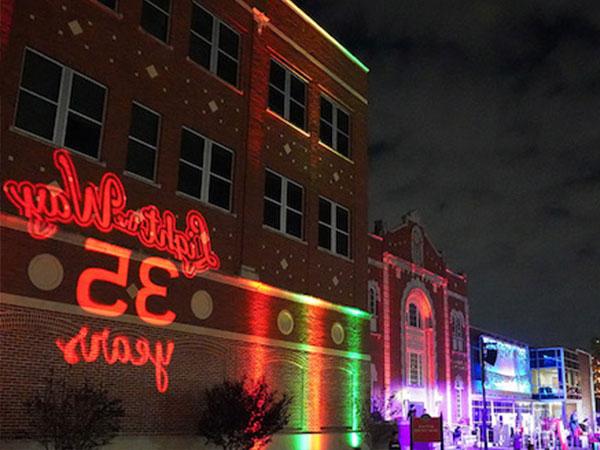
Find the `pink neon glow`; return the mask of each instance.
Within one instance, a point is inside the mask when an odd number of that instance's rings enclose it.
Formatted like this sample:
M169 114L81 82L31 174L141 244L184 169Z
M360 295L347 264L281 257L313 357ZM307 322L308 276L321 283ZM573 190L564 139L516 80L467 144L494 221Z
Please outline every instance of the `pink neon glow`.
M390 308L390 268L389 259L384 256L383 279L383 330L384 352L383 358L384 374L384 381L383 385L384 397L384 411L386 411L386 415L390 416L388 412L390 409L388 404L391 394L390 388L391 380L391 345ZM386 417L386 419L391 419L391 417Z
M112 365L118 362L122 364L131 364L135 366L144 366L149 360L155 368L155 378L157 390L162 393L167 392L169 381L166 368L170 363L175 346L173 341L167 340L164 346L162 342L156 341L153 350L147 338L137 338L134 345L131 345L129 337L122 335L115 335L110 343L110 330L105 328L101 331L95 331L88 337L90 331L87 326L83 326L78 333L67 341L60 338L55 340L55 344L61 351L66 362L72 365L82 361L88 363L96 362L102 356L107 364Z
M468 331L470 322L469 307L467 303L465 305L465 312L466 322L465 326L467 331L465 332L466 338L466 349L471 349L470 334ZM467 386L472 386L472 382L471 365L468 359L467 364ZM471 396L472 394L471 389L466 389L467 399L467 405L471 405L472 400ZM467 408L469 422L467 423L471 424L473 423L472 408L468 407ZM464 411L464 405L463 408Z
M424 339L427 361L427 368L426 377L428 386L433 387L435 384L435 370L436 362L434 348L434 327L432 306L426 294L419 288L413 288L406 297L405 311L403 313L403 318L407 317L409 305L413 303L417 305L424 324L431 323L431 326L426 326L424 332ZM405 326L403 331L407 330Z
M155 205L148 205L137 210L125 210L126 202L125 188L119 178L113 173L104 174L98 186L88 181L82 188L70 154L65 149L57 149L54 153L54 164L61 174L64 188L57 188L43 183L9 180L4 183L3 189L8 198L18 209L20 214L28 219L28 230L32 237L39 239L49 238L58 231L57 223L66 224L74 223L82 227L94 227L103 232L107 233L115 229L137 238L140 243L147 247L168 253L181 263L181 271L190 278L203 271L219 268L219 257L212 251L208 227L204 218L200 212L193 210L187 212L185 230L177 230L175 214L168 210L161 212Z
M443 287L446 293L444 296L444 314L446 318L444 322L444 350L446 355L451 355L451 348L450 339L451 339L450 332L451 334L450 325L450 314L448 302L448 297L446 289L446 286ZM445 399L446 407L446 417L451 418L451 372L450 361L446 361L445 373L446 377L445 383L446 393Z

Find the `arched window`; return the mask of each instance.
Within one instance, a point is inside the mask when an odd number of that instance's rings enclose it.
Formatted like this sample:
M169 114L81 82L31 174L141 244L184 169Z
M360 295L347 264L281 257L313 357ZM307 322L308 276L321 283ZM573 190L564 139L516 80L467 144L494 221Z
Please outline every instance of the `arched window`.
M409 326L417 328L422 328L422 318L418 308L415 303L411 303L409 304L408 313L408 320Z
M465 350L465 321L463 313L454 309L451 314L452 336L452 347L453 351L464 352Z
M368 305L369 311L372 315L371 321L370 328L372 332L378 332L379 301L380 303L380 292L378 284L374 280L370 280L368 287Z

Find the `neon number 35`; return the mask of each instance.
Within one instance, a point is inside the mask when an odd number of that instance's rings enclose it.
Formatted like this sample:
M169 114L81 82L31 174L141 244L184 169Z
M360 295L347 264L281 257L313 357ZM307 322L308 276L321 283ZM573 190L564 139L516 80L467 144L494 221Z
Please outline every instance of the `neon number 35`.
M136 299L136 310L139 317L148 323L154 325L168 325L173 322L176 316L173 312L169 310L163 314L155 314L148 311L147 306L148 297L153 296L159 296L166 297L167 291L166 287L154 284L150 278L150 271L154 268L160 268L164 270L169 274L170 278L176 278L178 275L178 271L175 265L170 261L162 258L154 257L150 257L143 260L139 272L140 280L143 286L138 292Z
M89 237L85 242L85 249L91 251L111 256L115 256L118 260L117 271L112 271L95 267L85 269L79 277L76 291L77 300L82 309L91 313L109 317L116 317L124 314L127 309L127 304L123 299L118 299L112 304L102 303L91 297L91 285L96 281L101 281L122 287L127 286L128 273L131 254L130 250ZM143 260L140 266L139 275L142 287L138 292L136 298L136 311L141 319L150 324L163 326L168 325L174 321L176 314L169 310L162 314L151 313L147 308L147 303L150 296L166 297L167 288L153 283L150 277L151 270L155 268L165 270L171 278L177 278L178 270L172 262L162 258L150 257Z
M82 309L91 313L111 317L116 317L121 315L127 310L127 304L123 299L118 299L111 305L99 302L92 298L90 292L93 281L104 281L118 286L125 287L127 283L127 280L131 251L127 249L100 241L89 237L85 242L85 249L91 251L117 257L118 259L118 267L116 272L112 272L108 270L94 267L86 269L82 272L78 280L77 287L77 300Z

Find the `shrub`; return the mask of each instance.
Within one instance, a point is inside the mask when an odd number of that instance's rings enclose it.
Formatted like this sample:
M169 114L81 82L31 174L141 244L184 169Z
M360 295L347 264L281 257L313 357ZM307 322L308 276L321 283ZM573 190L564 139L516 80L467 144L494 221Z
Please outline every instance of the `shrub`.
M87 381L79 385L72 384L64 380L57 380L53 377L45 378L45 384L42 390L25 403L33 430L32 437L42 443L46 449L63 450L90 450L107 444L120 432L120 420L124 415L124 410L119 399L114 399L110 397L107 390L90 385Z
M289 406L292 399L286 394L278 395L277 391L271 391L265 381L260 381L252 385L244 379L237 381L225 381L204 391L204 408L200 414L199 434L208 441L227 450L251 450L256 444L263 445L271 441L272 435L284 428L289 420Z

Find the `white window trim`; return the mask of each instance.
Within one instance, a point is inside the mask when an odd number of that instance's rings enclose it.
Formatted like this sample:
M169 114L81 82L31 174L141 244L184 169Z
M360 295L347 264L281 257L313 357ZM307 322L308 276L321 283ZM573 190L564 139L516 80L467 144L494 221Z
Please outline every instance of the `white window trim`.
M300 184L270 169L265 169L265 180L266 178L266 173L270 172L272 174L279 177L281 180L281 196L280 201L276 201L276 200L266 196L266 190L264 194L264 201L269 201L276 204L280 207L280 229L276 228L264 223L264 218L263 220L263 224L270 229L276 230L286 235L297 239L304 240L304 214L303 210L299 210L287 205L287 196L288 184L292 184L300 188L302 192L302 202L304 203L305 196L304 195L304 187ZM299 236L294 235L287 232L287 209L297 213L301 215L301 235Z
M210 139L194 130L188 127L183 126L182 129L191 133L204 140L203 157L203 167L200 167L182 158L180 152L179 163L183 163L200 170L202 175L200 198L186 192L177 190L179 193L191 198L228 212L231 212L232 208L233 181L235 157L235 153L230 149L219 143ZM211 172L211 167L213 147L215 144L230 153L232 162L231 169L230 180L218 174ZM222 206L209 202L210 177L212 176L226 182L230 185L229 196L228 200L229 208L223 208ZM178 183L180 174L178 172Z
M56 115L54 121L53 135L50 142L57 147L65 148L79 155L99 161L101 157L103 134L103 126L105 118L108 94L108 88L97 81L30 47L25 47L21 67L21 72L18 90L23 91L44 101L52 104L56 106ZM52 100L34 92L22 86L26 55L28 51L37 55L55 64L61 68L61 76L57 101ZM73 110L69 106L72 88L73 73L104 89L105 94L102 112L102 120L100 121ZM97 155L93 156L66 146L65 141L68 118L70 112L98 125L100 130ZM19 95L17 95L17 104L15 109L14 122L14 128L27 134L47 141L47 138L38 135L31 131L21 128L16 125L16 116L19 110L19 106L18 101Z
M219 52L225 57L235 61L237 63L236 80L234 87L238 87L239 83L240 65L240 50L241 36L238 32L215 15L194 1L193 2L193 7L198 7L212 17L212 33L210 43L207 39L196 32L190 27L190 32L196 37L210 45L210 58L208 70L220 79L229 84L229 82L217 75ZM237 53L235 58L220 49L219 33L221 26L226 27L238 36L238 44ZM197 64L201 65L193 60Z
M452 344L452 351L464 353L466 351L465 326L465 320L464 315L461 311L453 309L451 313ZM460 335L457 334L457 331L460 331Z
M319 142L323 145L330 148L342 156L351 159L352 153L352 148L350 136L351 134L351 116L349 112L330 97L324 94L320 96L332 105L332 118L333 122L330 122L323 118L321 109L320 112L320 122L323 121L332 127L332 142L331 146L321 140L320 127L319 130ZM338 132L344 135L348 138L348 154L345 155L339 151L337 139ZM348 134L338 129L338 111L341 111L348 116Z
M165 39L164 41L160 38L154 35L144 28L141 28L147 33L164 43L169 43L171 22L171 14L170 9L172 9L172 4L174 0L169 0L169 11L166 11L161 7L157 5L151 0L142 0L142 8L145 3L149 4L150 6L154 8L167 17L167 27L165 35Z
M285 72L285 83L284 87L285 91L281 91L281 89L271 83L270 76L269 78L268 87L276 90L284 96L284 113L282 117L292 125L304 131L307 131L307 111L308 81L299 75L287 66L274 58L270 58L270 64L274 63L280 66ZM291 97L291 78L292 76L296 78L304 84L305 92L305 103L301 104ZM292 101L297 105L302 106L304 113L303 127L293 123L290 118L290 105ZM279 115L276 111L271 110L274 114Z
M132 105L135 105L145 110L158 117L157 131L156 140L156 145L154 146L142 140L131 135L131 122L129 128L128 141L131 140L140 144L146 147L154 150L153 176L150 180L144 176L126 169L126 172L141 178L152 182L156 182L157 168L159 153L161 135L162 121L162 116L157 112L151 109L136 101L132 101Z
M335 254L349 259L352 253L351 238L351 230L352 232L350 210L347 208L323 196L319 196L319 201L322 199L326 201L330 204L330 210L332 222L330 223L322 222L319 217L318 224L323 225L330 229L331 247L332 248L318 247L327 250ZM338 207L345 210L348 216L348 232L337 228L337 209ZM339 232L348 236L348 254L346 255L337 251L337 247L336 232Z
M464 400L463 397L464 387L461 385L457 384L455 384L455 395L456 399L455 403L456 409L456 418L459 420L463 418L463 411L462 413Z
M424 379L424 357L423 353L412 351L408 353L408 382L409 386L421 388L425 386ZM413 383L412 376L412 356L414 355L416 356L417 366L417 383Z

